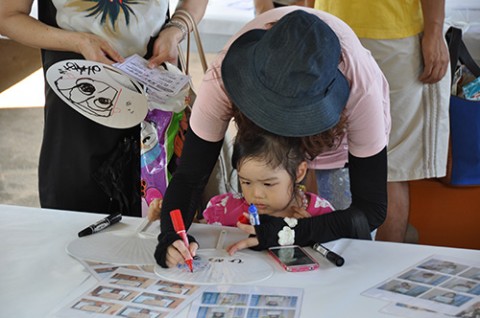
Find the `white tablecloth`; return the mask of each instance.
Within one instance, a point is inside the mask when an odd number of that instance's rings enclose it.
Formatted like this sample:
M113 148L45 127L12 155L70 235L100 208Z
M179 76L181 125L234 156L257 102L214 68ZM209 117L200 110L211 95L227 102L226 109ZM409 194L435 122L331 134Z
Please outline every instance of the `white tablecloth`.
M68 243L77 238L77 232L105 216L95 214L0 205L0 317L32 318L37 317L53 317L52 313L66 302L73 300L95 285L97 281L88 273L78 261L68 255L65 250ZM378 311L388 303L380 300L359 295L364 291L434 254L450 256L466 259L480 259L480 251L439 247L343 239L326 245L340 253L346 260L344 267L336 267L309 249L320 262L320 270L302 273L288 273L277 267L273 276L259 284L266 286L299 287L304 288L304 296L301 317L326 317L330 318L361 317L392 317ZM194 235L203 247L215 247L217 236L210 233L220 229L207 225L194 224L189 232ZM142 219L124 217L120 223L109 230L138 226ZM179 317L186 317L189 310L185 309Z

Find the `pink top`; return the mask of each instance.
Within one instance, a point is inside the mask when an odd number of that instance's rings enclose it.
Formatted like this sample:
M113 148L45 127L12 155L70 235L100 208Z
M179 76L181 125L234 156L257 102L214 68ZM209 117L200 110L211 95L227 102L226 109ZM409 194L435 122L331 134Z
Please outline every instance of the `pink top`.
M247 212L249 205L241 194L226 193L215 196L209 201L206 208L203 213L203 215L208 224L217 224L227 226L236 226L236 224L243 212ZM324 214L334 211L333 206L325 199L321 198L315 194L308 192L305 193L309 201L306 211L310 213L313 216Z
M224 138L227 127L232 116L231 109L231 102L226 93L221 76L221 65L226 52L233 41L242 34L251 29L267 29L268 24L278 20L285 15L295 10L300 9L316 15L330 26L338 36L342 49L341 61L338 67L350 84L350 95L345 108L345 113L347 117L347 133L342 143L337 149L323 153L310 163L309 167L316 169L330 169L343 167L348 160L348 150L353 156L365 158L377 154L387 145L390 128L389 87L386 79L368 50L364 49L353 31L341 20L325 12L303 7L288 6L282 8L271 10L259 16L244 26L227 44L212 63L202 81L193 109L190 121L191 128L201 138L208 141L215 142Z

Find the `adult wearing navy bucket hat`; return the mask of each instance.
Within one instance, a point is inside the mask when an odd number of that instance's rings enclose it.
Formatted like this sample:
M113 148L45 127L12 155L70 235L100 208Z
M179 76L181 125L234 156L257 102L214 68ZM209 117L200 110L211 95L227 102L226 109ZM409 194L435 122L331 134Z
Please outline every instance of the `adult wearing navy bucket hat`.
M337 123L348 99L350 89L347 81L338 68L341 53L339 40L331 28L314 15L299 10L286 15L268 31L255 29L244 34L232 44L222 64L222 76L225 87L229 96L242 113L263 129L282 136L300 137L318 134L331 128ZM314 41L321 41L322 49L318 50L318 45L312 45Z
M183 262L188 255L188 250L173 229L168 214L172 209L181 209L187 227L191 224L202 192L218 157L229 121L234 117L238 128L238 134L252 134L261 130L293 138L303 145L306 154L311 158L310 167L315 169L343 167L348 162L353 203L347 209L324 215L300 219L296 222L261 214L261 224L256 226L237 224L241 229L250 234L249 238L238 242L228 248L229 253L245 248L260 250L279 245L279 232L289 226L291 235L289 244L308 245L325 242L344 237L370 239L370 232L382 224L386 214L387 198L386 192L387 168L386 148L390 126L388 84L369 52L363 48L351 29L339 19L325 12L303 7L290 6L268 11L250 22L232 38L207 71L195 102L180 164L165 194L161 214L161 232L155 255L158 265L170 267ZM194 256L198 245L191 236L190 253Z

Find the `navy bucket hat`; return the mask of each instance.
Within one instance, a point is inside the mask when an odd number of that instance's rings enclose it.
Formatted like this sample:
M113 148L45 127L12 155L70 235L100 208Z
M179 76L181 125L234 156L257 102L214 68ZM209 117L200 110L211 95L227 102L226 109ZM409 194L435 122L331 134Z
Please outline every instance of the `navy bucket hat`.
M222 64L222 77L228 95L241 112L261 128L279 135L293 137L300 137L314 135L325 131L337 125L348 98L350 90L347 80L338 69L341 51L338 38L331 28L319 18L302 10L296 10L284 16L269 30L256 29L248 31L233 42L226 55Z

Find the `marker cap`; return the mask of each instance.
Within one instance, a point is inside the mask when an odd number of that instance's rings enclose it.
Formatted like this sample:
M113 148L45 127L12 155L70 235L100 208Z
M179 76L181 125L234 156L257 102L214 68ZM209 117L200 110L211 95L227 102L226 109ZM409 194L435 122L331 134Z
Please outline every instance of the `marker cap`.
M249 220L246 216L242 214L242 216L241 214L238 220L241 223L246 224L250 224L250 221Z

